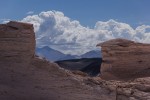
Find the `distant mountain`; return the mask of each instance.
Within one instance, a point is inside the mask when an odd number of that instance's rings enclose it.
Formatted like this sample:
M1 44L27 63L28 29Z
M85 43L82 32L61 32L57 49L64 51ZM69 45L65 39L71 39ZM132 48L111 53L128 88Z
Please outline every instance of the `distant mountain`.
M75 59L79 57L75 55L73 55L67 54L63 54L65 55L56 61L64 60Z
M81 58L101 58L101 52L98 50L94 50L90 51L82 55L81 54Z
M47 46L40 48L36 48L36 54L39 56L46 58L47 60L54 61L66 60L70 59L85 58L100 58L101 56L100 51L95 51L97 50L90 51L80 56L75 55L65 54L59 51L53 49Z
M67 54L64 54L59 51L53 49L47 46L46 46L42 48L36 48L36 54L39 56L46 58L48 60L53 61L62 60L73 59L77 58L75 56Z

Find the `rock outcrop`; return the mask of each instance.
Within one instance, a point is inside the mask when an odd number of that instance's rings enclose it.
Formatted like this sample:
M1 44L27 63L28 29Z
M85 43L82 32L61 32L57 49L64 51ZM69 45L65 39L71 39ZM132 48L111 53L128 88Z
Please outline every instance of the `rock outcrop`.
M11 22L5 25L0 25L0 82L0 100L150 100L150 82L149 78L138 79L132 82L128 82L110 81L101 80L100 77L96 77L92 78L82 74L78 73L73 73L67 70L60 68L57 64L49 62L36 56L34 56L35 40L34 36L33 27L31 24L27 24L18 22Z
M146 77L148 78L139 78L133 81L124 82L122 81L105 81L103 80L95 81L95 78L94 80L93 78L94 82L93 80L94 83L99 85L101 88L106 89L111 93L107 95L112 95L111 97L112 97L112 100L150 100L150 78ZM108 99L103 99L106 100ZM113 95L111 94L115 94ZM103 100L102 98L101 100Z
M126 80L138 78L142 77L146 77L150 76L150 44L137 43L133 41L122 39L114 39L112 40L111 40L98 44L98 46L101 46L103 63L102 62L101 69L101 78L108 80L118 79L121 80Z
M35 35L33 29L33 25L31 24L21 23L13 21L10 22L6 24L1 24L0 27L0 63L7 64L11 65L15 63L21 63L25 62L26 64L29 63L29 62L34 55L35 47Z

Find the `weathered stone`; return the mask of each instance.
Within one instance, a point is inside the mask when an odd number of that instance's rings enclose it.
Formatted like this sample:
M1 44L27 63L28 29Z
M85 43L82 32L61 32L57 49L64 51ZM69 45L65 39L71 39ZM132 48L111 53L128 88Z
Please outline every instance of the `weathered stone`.
M35 36L33 26L32 24L21 23L21 22L10 21L9 23L5 24L1 24L0 27L0 63L7 64L9 64L8 63L12 65L14 63L21 63L23 62L28 63L34 55L35 47Z
M132 79L142 77L146 77L150 76L150 61L149 63L150 55L150 44L137 43L133 41L122 39L113 39L99 44L96 46L101 46L102 48L102 56L103 62L101 66L101 78L108 80L118 79L121 80Z

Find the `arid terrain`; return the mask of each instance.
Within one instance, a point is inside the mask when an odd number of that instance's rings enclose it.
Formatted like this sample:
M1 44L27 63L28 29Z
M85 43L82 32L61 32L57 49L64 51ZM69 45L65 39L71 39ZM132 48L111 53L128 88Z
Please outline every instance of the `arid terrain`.
M35 40L33 28L32 24L28 24L17 22L13 22L13 21L6 24L0 25L0 100L150 100L150 77L141 78L127 81L120 81L112 80L106 81L101 79L99 76L95 77L89 77L88 75L79 73L74 73L68 70L64 69L60 67L55 63L50 62L39 57L35 55Z

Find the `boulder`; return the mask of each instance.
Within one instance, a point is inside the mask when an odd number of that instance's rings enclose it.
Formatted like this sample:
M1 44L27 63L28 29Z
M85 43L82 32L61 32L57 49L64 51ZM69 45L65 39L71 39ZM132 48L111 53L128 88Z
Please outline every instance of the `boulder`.
M115 39L104 42L97 45L97 46L101 46L102 56L103 62L101 66L101 78L108 80L114 80L112 79L123 80L128 80L142 77L146 77L150 76L150 60L149 62L150 56L150 44L137 43L137 42L132 41L124 39L122 39L118 38L120 39Z

